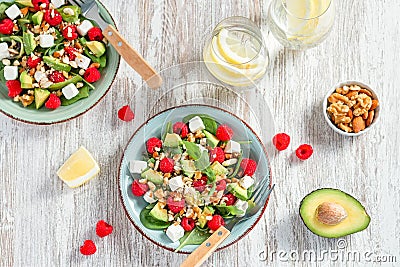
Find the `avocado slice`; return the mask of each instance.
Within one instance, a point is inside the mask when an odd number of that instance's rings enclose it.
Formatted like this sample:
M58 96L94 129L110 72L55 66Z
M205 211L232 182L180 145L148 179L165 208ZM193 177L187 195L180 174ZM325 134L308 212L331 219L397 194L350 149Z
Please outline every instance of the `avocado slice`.
M67 5L69 6L64 6L58 9L58 10L62 17L63 21L74 23L78 21L79 20L79 16L81 13L81 8L77 6ZM65 12L63 11L67 8L73 11L73 14L68 13L70 12Z
M72 83L75 84L83 80L83 78L79 75L77 75L73 77L72 78L67 80L63 82L55 83L51 85L50 84L49 90L51 90L52 91L61 89L68 85Z
M163 144L167 147L178 147L180 143L182 140L180 136L174 133L167 133Z
M34 7L31 0L16 0L15 2L22 5L23 6L30 7Z
M86 46L93 52L96 57L100 57L105 53L106 49L105 45L101 42L97 41L88 41L90 42L86 42Z
M29 32L23 32L23 43L26 54L29 55L34 51L37 45L34 34Z
M181 160L181 162L182 168L184 173L187 177L192 178L196 170L196 168L193 160Z
M315 234L323 237L332 238L336 238L341 237L361 231L367 228L370 222L370 218L365 209L359 201L350 195L338 189L327 188L323 188L314 191L304 197L300 204L300 215L304 223L309 230Z
M36 109L38 109L43 105L50 95L50 92L48 90L37 88L35 88L34 92L34 96Z
M145 171L141 174L141 177L147 179L155 184L163 184L164 178L163 180L163 176L159 173L152 169L149 169Z
M41 11L40 11L36 12L36 13L32 15L32 22L36 25L41 25L42 21L43 21L44 13Z
M50 67L55 69L56 70L70 72L71 70L71 66L62 62L58 59L50 56L43 56L43 61Z
M166 209L162 208L161 207L161 203L158 202L152 209L149 214L155 219L160 221L167 222L168 222L168 214Z
M23 71L20 76L21 88L27 88L25 89L33 88L33 78L30 76L29 75L26 71Z
M199 217L198 221L201 228L204 228L207 223L207 221L206 217L209 216L213 215L214 211L215 210L211 207L207 206L205 207L204 207L203 211Z
M227 190L230 192L238 198L245 201L248 200L249 196L248 197L248 192L245 188L241 187L238 183L230 183L229 185L228 183Z
M217 136L215 136L209 132L205 130L202 132L204 132L206 139L207 144L211 147L214 148L217 146L220 141L220 140L215 137Z
M216 161L209 167L214 171L215 175L220 175L227 174L228 172L228 170L217 161Z

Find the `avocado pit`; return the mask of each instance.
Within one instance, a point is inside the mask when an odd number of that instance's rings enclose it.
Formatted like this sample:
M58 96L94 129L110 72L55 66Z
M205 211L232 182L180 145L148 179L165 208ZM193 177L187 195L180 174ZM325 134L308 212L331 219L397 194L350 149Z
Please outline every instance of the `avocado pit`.
M340 223L347 217L347 213L345 209L340 205L336 203L328 202L323 202L317 207L316 212L316 217L318 221L324 224L329 225L336 225Z

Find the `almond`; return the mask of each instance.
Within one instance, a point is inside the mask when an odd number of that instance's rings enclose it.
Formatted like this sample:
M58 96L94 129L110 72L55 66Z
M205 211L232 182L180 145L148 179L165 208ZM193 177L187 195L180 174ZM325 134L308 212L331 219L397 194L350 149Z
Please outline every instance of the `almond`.
M361 93L363 93L371 97L372 97L372 93L368 90L366 89L362 89L358 92Z
M353 113L351 109L349 109L348 113L348 117L351 119L353 119Z
M374 110L370 110L372 111L369 111L368 116L366 120L366 125L367 127L371 125L373 121L374 117Z
M354 132L357 133L365 129L366 125L365 126L365 122L362 117L355 117L352 122Z
M362 117L365 121L368 117L368 112L366 112L362 114Z
M378 100L374 99L373 101L372 99L372 104L370 108L370 110L372 110L376 109L379 105L379 104Z

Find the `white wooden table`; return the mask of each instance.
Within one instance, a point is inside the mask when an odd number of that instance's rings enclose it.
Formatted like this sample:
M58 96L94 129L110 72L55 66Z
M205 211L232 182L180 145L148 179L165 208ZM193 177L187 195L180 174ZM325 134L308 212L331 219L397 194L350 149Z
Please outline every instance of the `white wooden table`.
M269 1L254 0L212 1L145 1L141 0L119 1L105 0L104 4L113 15L122 34L159 70L184 62L200 60L204 38L221 19L235 14L248 17L260 25L274 57L272 67L260 85L275 118L277 130L291 134L292 142L289 150L272 155L273 180L277 185L262 220L246 237L234 245L213 255L204 266L331 265L380 265L369 261L379 256L394 256L379 259L398 262L387 265L399 266L400 258L400 188L399 184L400 166L399 101L400 29L400 2L395 0L337 1L336 23L330 37L319 47L303 52L288 51L279 46L269 34L265 21ZM142 81L123 61L111 90L101 103L81 117L65 123L49 126L35 126L14 121L0 114L0 266L178 266L186 256L161 249L140 235L126 217L119 200L117 181L118 167L123 148L138 124L118 121L117 110L124 104L134 105L133 92L139 88ZM309 192L320 187L332 187L341 189L353 195L364 204L372 219L368 230L338 240L321 238L311 233L304 227L298 214L299 201ZM367 134L357 138L346 138L334 133L325 122L321 110L322 99L328 89L336 83L348 79L358 80L369 84L380 94L382 106L380 124ZM81 145L87 146L101 165L101 174L89 183L77 189L70 189L57 178L55 172L65 159ZM302 143L312 144L315 152L311 159L300 164L291 160L292 151ZM102 218L114 226L114 233L101 241L95 234L95 224ZM79 247L84 239L94 239L99 251L89 258L79 255ZM302 259L302 253L311 249L318 255L318 260ZM346 253L354 251L360 254L362 259L346 261ZM158 96L156 92L148 95L147 103L151 103ZM334 255L329 258L336 249L339 253L339 259Z

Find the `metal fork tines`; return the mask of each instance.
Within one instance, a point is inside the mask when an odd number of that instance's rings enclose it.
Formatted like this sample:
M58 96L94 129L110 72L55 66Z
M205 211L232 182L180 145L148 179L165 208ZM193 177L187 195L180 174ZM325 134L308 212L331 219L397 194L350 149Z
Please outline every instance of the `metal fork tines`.
M80 7L82 11L82 15L86 17L95 21L103 31L108 25L108 24L100 15L99 11L98 6L95 0L67 0L73 5L78 6Z

